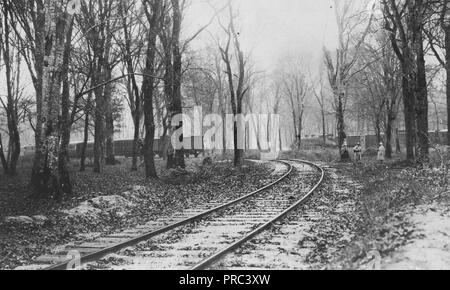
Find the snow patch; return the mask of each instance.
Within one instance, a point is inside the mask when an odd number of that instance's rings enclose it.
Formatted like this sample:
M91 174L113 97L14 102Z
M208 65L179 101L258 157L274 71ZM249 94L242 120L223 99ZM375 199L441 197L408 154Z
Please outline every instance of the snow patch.
M8 217L4 218L4 224L13 225L30 225L34 223L34 221L31 217L25 216L19 216L15 217Z
M66 215L70 219L93 220L97 219L103 214L112 214L118 217L125 217L128 211L134 204L129 200L121 196L117 195L110 196L104 196L95 198L82 203L78 206L72 209L61 212ZM130 195L133 193L127 193ZM131 196L128 197L131 199Z
M44 225L49 222L49 220L46 216L40 215L35 215L37 216L33 216L32 218L35 224L40 225Z
M391 256L383 265L383 269L390 270L408 269L411 270L446 270L450 269L450 214L448 208L437 204L430 207L429 205L420 207L413 212L411 216L411 220L416 226L416 231L417 237L410 243Z

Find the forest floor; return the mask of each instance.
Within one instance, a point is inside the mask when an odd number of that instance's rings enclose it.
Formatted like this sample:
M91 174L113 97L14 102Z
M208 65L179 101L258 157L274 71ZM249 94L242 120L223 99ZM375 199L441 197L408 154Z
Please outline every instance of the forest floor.
M411 269L431 270L436 269L450 269L450 203L449 172L443 168L423 166L418 167L408 166L398 161L393 161L386 164L380 164L373 162L357 165L341 166L338 174L344 179L350 179L360 184L360 188L356 194L356 223L354 229L354 236L349 244L342 248L341 252L330 260L326 268L337 269L384 269L388 270Z
M447 195L447 200L443 200L428 204L423 205L411 210L408 214L410 221L415 225L417 236L407 244L381 262L381 268L385 270L446 270L450 269L450 201Z
M62 203L33 199L30 195L28 187L30 168L25 164L17 177L11 178L0 175L0 269L12 269L32 263L33 259L69 242L78 242L143 224L152 220L163 214L170 214L193 205L205 203L211 200L236 198L270 183L274 177L270 173L275 169L270 166L249 164L241 171L235 169L227 162L219 163L209 166L202 166L202 159L188 159L187 171L183 172L174 171L168 172L163 170L164 166L162 159L158 161L158 170L162 179L157 181L145 181L143 168L138 172L130 172L131 161L122 159L120 165L105 167L103 174L92 174L92 167L83 173L77 171L77 161L73 162L72 172L74 189L74 196L65 198ZM46 219L41 223L2 223L6 217L15 217L19 216L32 217L36 215L42 216ZM81 205L82 207L75 212L75 218L67 218L67 212ZM117 202L121 202L119 211L116 206Z
M283 241L274 254L278 260L284 257L290 264L271 264L278 267L282 265L295 268L311 269L450 269L450 213L450 172L436 161L436 155L432 154L433 164L426 166L414 166L400 161L400 157L382 164L376 162L374 157L366 157L360 164L335 162L337 153L329 149L318 152L287 153L280 157L312 160L326 168L325 183L308 204L266 235L267 242L276 237ZM136 226L155 219L162 214L169 215L177 211L216 199L237 197L270 182L276 177L272 174L276 167L266 166L262 163L250 164L242 171L233 170L231 164L225 162L206 167L201 166L201 159L190 160L187 174L171 172L179 182L168 184L164 182L168 173L163 171L162 160L158 166L163 181L147 182L143 177L143 172L130 173L128 161L113 167L106 167L104 174L80 173L73 171L75 191L75 196L58 204L30 199L27 191L28 171L22 170L23 175L0 182L0 217L19 215L44 215L50 219L45 225L27 225L20 227L0 224L0 269L11 269L31 263L32 259L57 247L72 242L78 242ZM132 199L137 197L139 201L120 212L106 211L93 219L81 220L67 220L61 211L70 209L99 196ZM444 154L444 160L450 160L450 154Z
M377 163L374 156L366 156L361 163L344 163L336 162L338 152L328 149L316 151L293 152L285 153L283 157L312 160L327 167L327 176L323 188L311 202L312 206L318 208L325 219L318 219L307 235L299 242L315 247L306 259L312 269L450 269L450 171L450 154L447 148L440 148L447 167L441 167L441 159L436 152L432 149L430 165L413 165L402 162L403 156L397 156L383 164ZM346 210L339 210L343 206Z

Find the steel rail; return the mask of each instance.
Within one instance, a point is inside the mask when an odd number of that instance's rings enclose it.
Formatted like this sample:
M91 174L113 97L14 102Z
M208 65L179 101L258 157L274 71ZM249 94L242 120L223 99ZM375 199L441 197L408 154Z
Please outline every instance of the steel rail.
M81 257L79 264L81 265L98 260L109 254L114 253L123 249L158 236L180 227L181 227L200 220L212 214L245 201L278 184L287 178L293 172L293 166L285 161L275 161L286 165L288 168L288 172L275 181L257 190L242 197L192 217L156 230L139 236L103 249L101 249L95 252L87 254ZM69 265L72 261L68 260L52 266L42 269L46 271L57 270L67 270Z
M251 240L258 235L265 231L278 221L283 219L289 214L296 209L312 196L312 195L319 187L323 182L325 175L324 169L317 165L307 161L299 160L289 160L287 161L302 163L318 169L321 175L319 182L304 196L298 201L273 219L245 236L245 237L210 257L206 259L192 268L190 270L204 270L215 263L219 261L226 255L239 248L244 244Z

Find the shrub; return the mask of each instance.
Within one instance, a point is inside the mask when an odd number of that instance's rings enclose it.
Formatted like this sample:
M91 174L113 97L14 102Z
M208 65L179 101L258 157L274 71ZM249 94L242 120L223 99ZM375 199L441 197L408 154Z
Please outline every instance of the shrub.
M337 149L325 148L326 149L321 148L321 149L308 150L296 151L290 151L282 153L280 159L301 159L310 161L333 162L339 160L339 152Z

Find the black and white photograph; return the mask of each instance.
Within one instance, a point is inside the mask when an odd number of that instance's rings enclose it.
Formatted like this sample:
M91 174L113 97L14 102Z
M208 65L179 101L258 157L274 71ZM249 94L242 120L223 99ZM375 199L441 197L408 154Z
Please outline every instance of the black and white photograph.
M0 271L116 271L154 271L154 279L164 279L157 273L172 272L165 282L175 286L205 288L280 285L282 273L295 277L297 271L374 270L450 270L450 4L450 0L0 0Z

